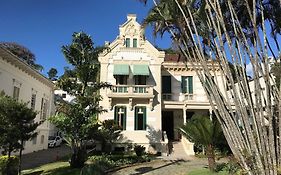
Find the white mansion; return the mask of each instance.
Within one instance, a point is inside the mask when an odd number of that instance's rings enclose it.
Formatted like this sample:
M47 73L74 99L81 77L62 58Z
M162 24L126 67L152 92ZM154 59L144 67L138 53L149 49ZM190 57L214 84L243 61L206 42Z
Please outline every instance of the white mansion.
M0 92L4 91L6 95L11 96L21 101L28 102L31 108L39 112L34 122L38 122L42 120L46 121L37 128L38 135L30 141L25 142L24 148L23 152L24 154L48 148L48 137L53 128L46 119L54 111L53 94L53 90L54 86L52 82L48 79L32 68L23 61L13 54L4 48L0 47Z
M101 104L108 112L100 115L100 120L113 119L123 128L123 138L119 141L120 145L130 142L145 145L148 150L152 149L163 152L163 133L167 134L168 139L181 141L185 145L187 154L191 155L194 154L193 148L193 144L182 138L177 129L181 126L195 113L208 116L211 110L211 107L198 77L192 66L188 63L184 63L182 58L178 55L174 54L166 54L162 51L158 51L150 42L145 39L144 30L140 24L136 21L136 15L128 14L126 22L119 27L120 32L116 39L108 45L109 50L102 53L99 57L101 68L100 80L104 82L108 82L113 85L111 89L104 89L100 92L103 97ZM216 76L221 75L217 72Z

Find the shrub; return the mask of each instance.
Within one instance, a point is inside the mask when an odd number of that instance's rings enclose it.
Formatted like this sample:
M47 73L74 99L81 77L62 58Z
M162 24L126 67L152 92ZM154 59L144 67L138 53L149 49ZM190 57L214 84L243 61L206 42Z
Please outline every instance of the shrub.
M9 159L8 156L0 156L0 174L6 174L13 175L17 175L18 171L19 160L18 157L14 156L11 156Z
M134 148L134 150L137 156L142 156L143 155L145 151L145 147L141 145L136 145Z

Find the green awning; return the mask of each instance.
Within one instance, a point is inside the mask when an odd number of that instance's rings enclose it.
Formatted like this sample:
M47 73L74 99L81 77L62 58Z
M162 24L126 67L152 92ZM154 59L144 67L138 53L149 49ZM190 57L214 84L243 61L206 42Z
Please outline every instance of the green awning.
M140 75L149 76L149 69L148 65L133 65L133 67L132 71L133 75Z
M118 64L114 65L113 75L129 75L129 65L125 64Z

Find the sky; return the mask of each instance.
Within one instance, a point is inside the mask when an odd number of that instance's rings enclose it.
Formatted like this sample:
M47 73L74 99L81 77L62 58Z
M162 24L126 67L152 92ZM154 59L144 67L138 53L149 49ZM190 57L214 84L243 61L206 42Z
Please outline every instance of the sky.
M150 4L145 5L136 0L55 0L0 0L0 41L11 42L16 42L30 49L36 56L36 62L44 67L43 75L47 73L50 68L54 67L59 71L58 75L62 75L64 66L70 66L66 62L61 50L61 46L70 44L73 32L84 31L92 37L95 46L104 45L104 41L113 41L117 36L119 32L119 26L125 22L127 14L132 13L137 15L138 22L141 23L152 5ZM153 37L151 28L146 28L146 37L151 43L161 48L169 48L171 44L170 37L167 35L162 38L158 37L156 39Z

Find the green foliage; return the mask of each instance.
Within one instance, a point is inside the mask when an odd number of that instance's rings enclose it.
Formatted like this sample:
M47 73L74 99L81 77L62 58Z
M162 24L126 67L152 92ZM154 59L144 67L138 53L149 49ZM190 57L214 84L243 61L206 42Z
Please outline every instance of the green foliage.
M136 163L141 162L146 162L150 161L150 158L148 156L144 156L140 157L135 155L102 155L98 156L92 156L88 159L91 164L87 166L86 166L82 169L81 174L85 175L100 174L105 174L106 171L113 168Z
M1 46L13 53L13 54L17 56L22 60L26 62L28 64L35 69L39 71L42 71L44 69L42 65L36 64L36 60L35 56L30 50L23 46L19 44L12 42L0 42L0 46Z
M180 128L181 133L185 136L192 142L203 145L207 146L209 144L215 145L221 142L222 137L224 139L222 130L219 123L215 118L213 118L212 122L208 116L200 116L194 115L185 125Z
M121 129L123 129L118 125L116 124L114 120L106 120L102 122L98 132L96 133L92 133L92 137L96 139L97 140L101 141L102 145L102 151L107 153L111 152L112 148L112 146L113 142L117 140L121 133Z
M57 73L57 69L53 68L52 68L46 73L48 74L48 78L51 80L56 80L58 76L57 75L58 71Z
M82 32L77 33L75 32L72 36L72 43L69 45L62 46L62 50L67 62L71 64L72 69L68 68L65 68L65 73L58 79L57 84L59 88L76 97L72 103L61 101L57 103L57 107L58 111L56 115L49 118L50 122L56 125L65 135L70 141L70 145L73 151L70 163L71 167L82 167L87 158L85 148L86 148L85 141L89 139L98 132L98 127L100 126L97 121L97 115L105 111L98 105L102 98L99 94L99 88L109 87L107 83L98 83L99 71L100 66L98 60L98 54L103 51L103 48L97 47L95 48L90 36Z
M17 175L18 171L19 160L18 157L14 156L9 157L7 156L0 156L0 174L15 175Z
M134 150L137 156L142 156L145 152L145 147L141 145L135 145L134 148Z
M19 102L15 100L11 97L3 95L0 95L0 148L4 149L4 151L10 155L12 151L18 151L19 149L23 149L22 142L30 139L37 135L35 131L37 127L38 127L40 123L35 123L34 120L36 117L36 112L29 108L27 103Z

